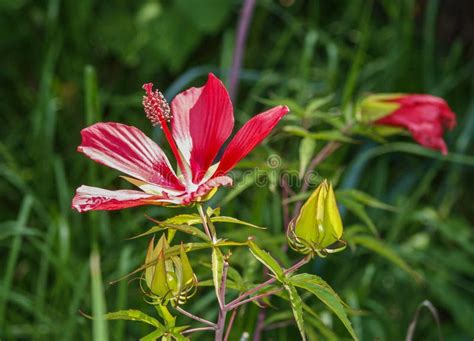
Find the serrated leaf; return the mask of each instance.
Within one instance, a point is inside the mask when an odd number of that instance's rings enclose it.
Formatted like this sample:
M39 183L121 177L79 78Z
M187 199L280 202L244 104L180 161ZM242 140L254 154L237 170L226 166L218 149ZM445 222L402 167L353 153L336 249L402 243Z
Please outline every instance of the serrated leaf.
M221 222L237 224L251 227L259 229L265 229L267 228L263 227L244 221L238 219L233 217L225 216L218 216L210 218L212 222Z
M384 257L412 276L413 276L415 280L419 281L423 280L420 274L415 271L394 251L388 244L383 242L383 241L370 236L364 236L359 235L355 236L351 236L348 241L362 246L370 250L375 252Z
M196 243L192 242L190 243L185 243L183 244L185 252L187 252L205 249L210 248L214 245L213 244L209 242L209 243L200 242ZM181 247L180 245L175 245L167 249L165 253L166 257L169 257L179 255Z
M305 313L305 321L310 325L314 326L320 333L326 341L337 341L340 339L329 327L324 324L318 314L315 313L311 307L303 302L303 309Z
M313 156L316 145L316 141L313 139L309 138L305 138L300 142L299 151L299 158L300 162L299 169L299 178L302 179L305 173L307 167L310 161Z
M302 305L302 301L296 289L293 285L289 284L285 284L284 286L286 291L288 292L290 302L294 317L301 335L303 341L307 340L306 339L304 328L303 312Z
M300 274L289 277L288 281L295 286L303 289L313 294L330 309L331 309L344 325L354 340L358 340L358 338L354 331L350 321L347 316L342 300L326 282L318 276L309 274Z
M131 309L127 310L122 310L108 313L104 315L104 319L109 320L126 320L137 321L145 323L153 326L159 329L164 330L164 326L160 322L154 318L138 310Z
M170 229L174 229L179 231L185 233L192 235L204 240L208 241L210 240L206 234L198 228L188 225L179 225L175 224L163 223L163 225L154 226L145 232L129 239L135 239L141 237Z
M267 252L261 249L257 244L250 240L249 239L248 243L250 250L255 257L263 264L274 273L277 278L280 282L284 282L285 276L284 271L276 260Z
M218 247L213 247L212 252L212 269L213 281L217 299L218 299L219 304L222 308L226 302L222 302L220 293L221 289L222 279L223 275L224 259L223 255L221 251Z

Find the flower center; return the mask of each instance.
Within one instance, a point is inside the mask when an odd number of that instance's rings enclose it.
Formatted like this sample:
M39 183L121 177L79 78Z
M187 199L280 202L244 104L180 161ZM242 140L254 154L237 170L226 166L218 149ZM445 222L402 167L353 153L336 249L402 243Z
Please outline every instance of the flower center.
M146 116L151 122L153 126L160 125L174 155L178 164L180 170L184 177L186 184L191 184L191 176L189 171L184 162L181 154L173 138L167 123L172 119L172 115L170 107L163 95L159 90L153 90L153 83L148 83L143 85L143 88L146 92L146 96L143 96L143 105Z
M168 103L161 92L158 90L153 90L153 83L148 83L143 85L143 88L146 92L146 96L143 96L143 101L142 101L147 118L151 121L152 125L155 126L159 124L163 127L166 123L170 121L172 117L171 111Z

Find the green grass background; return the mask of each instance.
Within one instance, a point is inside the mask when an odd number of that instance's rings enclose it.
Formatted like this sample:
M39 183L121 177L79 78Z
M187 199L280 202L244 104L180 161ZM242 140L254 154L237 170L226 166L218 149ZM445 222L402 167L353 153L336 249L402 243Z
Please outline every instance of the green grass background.
M143 213L161 219L183 211L159 208L139 208L110 213L96 212L81 215L69 208L75 189L82 184L118 189L125 185L116 172L95 164L77 152L81 129L97 121L116 121L137 126L161 142L160 130L152 130L141 109L142 83L152 81L170 98L187 87L202 84L208 71L216 72L227 83L241 1L200 0L148 1L99 1L22 0L0 2L1 81L0 168L0 340L134 340L150 331L147 327L130 322L91 321L80 315L130 308L149 310L141 295L137 281L108 284L138 266L144 259L147 239L125 240L151 226ZM361 340L402 340L419 304L428 299L438 310L445 340L471 340L474 336L474 272L473 191L474 81L473 42L464 29L473 28L463 19L472 7L469 2L399 0L349 1L258 1L250 28L235 113L238 126L265 107L262 101L270 98L304 107L313 99L333 96L325 110L330 111L339 104L347 111L361 94L382 91L429 93L446 98L458 116L458 127L446 136L451 155L446 159L399 138L383 145L362 138L358 144L345 146L318 169L319 174L330 177L338 188L357 188L397 208L396 213L367 207L365 214L343 213L346 227L375 224L383 241L426 280L418 283L381 249L359 246L311 264L305 269L324 277L351 306L362 311L350 317ZM280 193L272 180L267 187L257 187L248 182L220 191L210 204L223 207L224 213L268 227L273 237L264 245L286 264L297 255L284 255L280 250L284 241ZM299 138L283 134L284 121L276 135L253 153L240 167L260 165L270 153L282 155L286 169L298 169ZM307 329L311 339L348 339L348 335L338 321L319 304L313 304L320 318L308 317ZM255 306L240 312L231 338L236 339L246 330L252 336L258 311ZM212 290L201 290L188 309L209 318L214 318ZM427 311L421 313L416 338L425 340L437 338L436 324ZM264 332L265 340L286 340L298 334L295 326L290 323ZM262 270L245 253L241 256L241 269L247 281L257 280ZM222 233L237 240L261 232L233 226L223 228ZM291 319L291 311L269 309L268 324ZM199 278L208 279L211 272L203 270ZM322 320L335 334L320 325Z

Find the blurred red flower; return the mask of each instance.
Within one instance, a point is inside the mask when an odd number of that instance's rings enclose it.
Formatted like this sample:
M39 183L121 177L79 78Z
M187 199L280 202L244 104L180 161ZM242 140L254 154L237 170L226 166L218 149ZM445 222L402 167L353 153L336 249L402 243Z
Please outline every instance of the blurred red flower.
M362 116L364 116L364 105L369 114L367 118L371 119L374 124L388 126L400 127L408 130L411 134L415 141L428 148L436 150L440 150L443 154L447 154L448 150L443 137L444 129L452 129L456 124L456 116L444 99L435 96L423 94L377 94L367 97L362 103Z

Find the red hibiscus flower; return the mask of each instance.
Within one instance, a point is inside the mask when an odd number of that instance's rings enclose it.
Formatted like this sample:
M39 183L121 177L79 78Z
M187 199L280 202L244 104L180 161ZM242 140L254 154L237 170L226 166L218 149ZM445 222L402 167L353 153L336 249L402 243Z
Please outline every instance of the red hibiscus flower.
M424 94L379 94L370 96L363 100L361 107L361 114L365 121L374 121L374 124L398 127L407 129L413 137L413 139L425 147L436 150L440 150L443 154L447 154L448 150L443 139L443 134L445 129L452 129L456 124L456 117L446 102L441 98Z
M107 190L95 187L83 186L78 188L72 202L72 207L80 212L92 210L114 210L143 205L185 205L206 200L215 193L218 187L232 184L232 179L226 175L233 167L267 136L279 121L288 111L287 106L278 106L257 115L251 119L236 133L223 152L220 160L216 162L216 157L233 130L234 120L232 103L222 82L210 73L206 84L199 88L191 88L177 95L171 103L171 109L159 90L153 90L151 82L143 86L146 92L143 103L147 116L154 125L160 125L178 165L178 172L174 171L161 148L137 128L118 123L97 123L81 131L82 143L77 149L93 160L120 171L128 175L122 177L142 190Z

